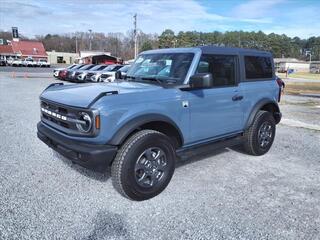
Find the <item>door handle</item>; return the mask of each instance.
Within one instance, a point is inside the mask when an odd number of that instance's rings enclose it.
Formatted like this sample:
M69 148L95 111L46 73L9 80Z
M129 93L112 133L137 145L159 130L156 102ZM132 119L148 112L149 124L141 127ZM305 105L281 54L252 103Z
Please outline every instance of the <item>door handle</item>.
M243 99L243 96L239 95L236 95L232 97L232 100L235 101L239 101Z

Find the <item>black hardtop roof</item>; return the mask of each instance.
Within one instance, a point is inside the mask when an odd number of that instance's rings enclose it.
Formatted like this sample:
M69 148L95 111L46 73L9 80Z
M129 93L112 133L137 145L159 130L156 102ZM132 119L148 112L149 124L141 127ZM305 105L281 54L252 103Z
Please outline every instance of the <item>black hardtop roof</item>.
M226 47L208 46L200 46L196 48L200 48L203 54L212 54L216 53L227 54L234 54L251 55L249 54L256 55L270 56L272 55L271 52L264 51L260 50L252 49L240 48Z
M223 47L213 46L208 45L206 46L201 46L185 48L166 48L150 50L143 52L143 54L165 53L170 53L193 52L197 52L201 51L204 54L226 54L232 55L230 54L237 55L248 55L261 56L265 56L272 57L272 53L271 52L253 49L238 48L230 47Z

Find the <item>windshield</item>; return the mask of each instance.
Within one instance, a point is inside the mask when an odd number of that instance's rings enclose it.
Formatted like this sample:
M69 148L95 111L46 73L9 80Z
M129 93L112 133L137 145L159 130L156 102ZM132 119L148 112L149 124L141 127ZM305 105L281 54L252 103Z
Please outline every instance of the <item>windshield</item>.
M163 80L163 82L174 83L182 84L186 76L194 56L194 53L156 53L152 54L141 54L128 71L127 76L129 79L147 80L151 80L153 79L158 81Z
M99 70L103 67L105 66L102 65L97 65L91 68L92 71Z
M122 67L118 70L122 72L127 72L129 70L130 66L131 65L126 65Z
M82 67L86 65L83 64L79 64L81 65L77 65L71 68L74 70L82 68Z
M81 70L88 70L94 67L96 65L84 65L84 66L79 69Z
M102 65L96 70L103 70L109 66L107 65Z
M123 66L121 65L109 65L108 67L103 70L108 71L116 71Z

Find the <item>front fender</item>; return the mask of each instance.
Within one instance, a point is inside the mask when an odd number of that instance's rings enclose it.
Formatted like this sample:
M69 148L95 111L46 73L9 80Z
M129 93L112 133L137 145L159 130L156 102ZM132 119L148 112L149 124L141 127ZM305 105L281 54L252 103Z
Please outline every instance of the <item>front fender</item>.
M173 126L179 133L180 137L183 143L183 136L181 131L177 125L172 119L167 116L160 114L155 113L151 113L149 114L145 114L134 118L130 120L121 126L111 138L108 142L108 144L115 145L121 145L124 141L134 130L147 123L158 121L165 122Z

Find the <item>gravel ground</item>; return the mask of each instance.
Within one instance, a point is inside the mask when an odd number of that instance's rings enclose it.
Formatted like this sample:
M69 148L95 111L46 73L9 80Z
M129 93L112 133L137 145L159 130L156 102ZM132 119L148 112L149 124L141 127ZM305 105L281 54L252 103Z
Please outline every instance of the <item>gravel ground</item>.
M205 155L196 156L178 163L173 179L165 191L153 199L143 202L133 202L123 198L113 189L109 172L102 174L95 173L72 164L66 159L56 154L36 138L36 124L39 120L39 93L53 80L48 78L10 79L0 74L0 224L0 239L169 239L320 239L320 157L320 132L308 129L291 127L282 124L278 125L276 138L273 146L269 153L260 157L247 156L236 149L224 149ZM290 105L283 105L285 117L292 118L291 112L295 109ZM309 104L299 105L308 115ZM300 116L300 121L309 120Z

